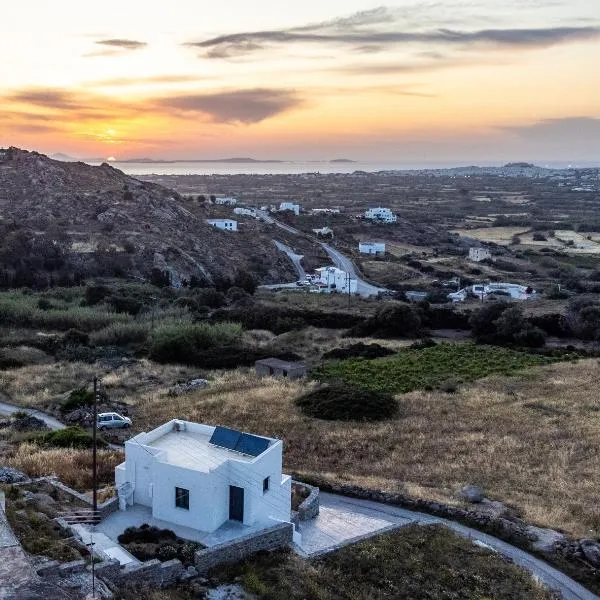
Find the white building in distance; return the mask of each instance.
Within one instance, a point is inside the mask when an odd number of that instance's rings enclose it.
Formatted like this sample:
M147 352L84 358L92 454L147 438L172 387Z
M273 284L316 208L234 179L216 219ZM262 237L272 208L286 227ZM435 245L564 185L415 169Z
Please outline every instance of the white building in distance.
M208 219L207 223L215 228L227 231L238 231L238 222L233 219Z
M317 208L309 210L311 211L309 212L314 215L323 214L338 214L340 213L340 209L334 208Z
M288 211L292 211L297 217L300 213L300 206L301 205L290 202L281 202L279 208L279 212Z
M370 208L366 210L365 214L365 218L373 221L377 221L385 223L395 223L397 220L397 216L388 208L379 207L375 208Z
M233 213L237 215L256 217L256 214L255 209L252 208L236 207L233 209Z
M502 296L509 297L514 300L525 300L533 298L537 296L537 292L530 287L514 283L500 282L495 282L486 284L476 284L471 287L471 293L482 300L491 295L497 295L500 299Z
M492 257L491 253L486 248L474 247L469 248L469 253L468 258L472 261L478 262L482 261L486 259L491 259Z
M315 271L317 278L313 283L321 287L326 291L336 291L346 293L357 293L357 280L350 275L349 273L332 266L316 268Z
M385 253L386 247L384 242L359 242L359 253L365 254L378 255L384 255Z
M177 420L172 420L147 433L140 433L125 443L125 461L115 468L115 477L121 511L134 504L150 507L154 518L205 532L213 532L229 520L241 522L245 525L275 525L274 521L291 521L291 477L282 473L282 442L276 439L257 436L230 429Z
M216 197L214 201L214 204L219 205L233 205L237 204L237 199L233 197Z

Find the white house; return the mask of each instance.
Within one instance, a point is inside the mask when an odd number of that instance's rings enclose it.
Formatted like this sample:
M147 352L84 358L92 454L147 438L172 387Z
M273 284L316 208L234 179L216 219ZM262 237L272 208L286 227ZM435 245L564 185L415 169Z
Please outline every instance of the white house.
M214 201L214 204L219 205L234 205L237 203L237 199L233 197L216 197Z
M325 226L324 227L311 230L318 236L324 236L328 235L332 237L333 237L334 233L332 228Z
M136 504L151 508L153 518L206 532L213 532L230 520L241 522L245 525L274 525L273 521L291 521L291 477L282 473L282 444L280 440L243 433L236 430L177 420L172 420L147 433L140 433L125 443L125 461L115 468L115 480L121 510Z
M314 215L323 214L339 214L341 209L337 208L315 208L310 210L310 213Z
M256 217L256 214L255 209L251 208L240 207L236 207L233 209L233 213L237 215L241 215L245 216Z
M208 219L207 223L218 229L229 231L238 231L238 224L236 220L230 219Z
M292 211L297 217L300 213L300 206L299 204L295 204L291 202L281 202L279 208L279 212L286 211Z
M531 287L513 283L497 282L486 284L476 284L471 287L471 292L477 297L481 299L485 299L491 294L499 292L498 296L510 296L511 299L520 300L526 300L534 297L538 294Z
M468 258L473 261L478 262L482 261L486 259L491 259L492 255L486 248L473 247L469 248L469 253Z
M386 223L395 223L397 220L397 216L388 208L376 207L378 208L370 208L366 210L365 214L365 218L370 220L383 222Z
M384 242L359 242L359 253L377 255L384 255L386 247Z
M316 268L315 271L317 278L313 283L325 288L326 291L332 291L334 290L345 293L357 293L357 280L351 276L351 274L332 266Z

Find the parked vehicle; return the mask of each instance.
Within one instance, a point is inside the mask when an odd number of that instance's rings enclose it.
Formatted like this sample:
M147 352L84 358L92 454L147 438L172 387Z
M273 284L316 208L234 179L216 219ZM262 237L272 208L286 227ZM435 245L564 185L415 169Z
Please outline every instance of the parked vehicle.
M100 430L114 428L129 428L131 425L131 419L118 414L119 413L99 413L97 420L97 428Z

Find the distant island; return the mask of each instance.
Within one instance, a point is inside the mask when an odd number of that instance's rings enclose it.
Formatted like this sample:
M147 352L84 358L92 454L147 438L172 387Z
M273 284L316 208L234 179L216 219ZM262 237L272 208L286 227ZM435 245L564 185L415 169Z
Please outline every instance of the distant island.
M511 162L504 165L503 168L534 168L537 166L533 164L525 162Z
M330 160L330 163L355 163L356 161L350 159L340 158L341 159L336 159Z
M143 163L162 164L185 163L265 163L281 163L286 162L281 160L267 159L255 159L247 157L232 157L234 158L211 159L188 159L166 160L147 158L136 158L119 160L113 161L116 163L120 163L124 164L129 163Z

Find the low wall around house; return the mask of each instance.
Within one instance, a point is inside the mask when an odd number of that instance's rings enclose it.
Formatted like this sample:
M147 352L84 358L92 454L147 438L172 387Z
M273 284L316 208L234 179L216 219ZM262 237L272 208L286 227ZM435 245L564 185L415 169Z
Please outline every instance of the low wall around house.
M248 556L259 551L272 550L286 546L292 542L294 528L292 524L283 522L254 534L249 535L215 546L196 551L195 558L195 566L199 574L205 573L212 568L219 565L234 563L242 560Z
M54 487L76 498L82 502L92 507L92 500L88 495L78 492L52 477L45 479ZM114 496L103 502L97 504L98 515L100 519L103 519L119 509L118 496Z
M319 495L320 491L318 487L294 480L292 480L292 486L296 485L297 486L306 488L309 492L308 496L299 506L297 512L299 522L300 521L306 521L315 518L319 513L319 505L320 507Z

